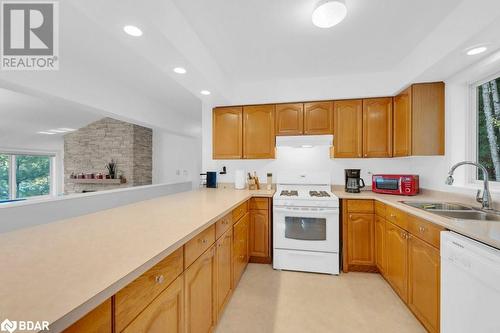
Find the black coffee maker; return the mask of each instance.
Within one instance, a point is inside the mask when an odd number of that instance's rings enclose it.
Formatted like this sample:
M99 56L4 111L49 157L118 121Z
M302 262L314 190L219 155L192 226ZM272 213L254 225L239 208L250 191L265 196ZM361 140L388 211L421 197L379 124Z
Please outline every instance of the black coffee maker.
M360 177L360 169L345 169L345 192L352 193L359 193L361 188L364 188L365 186L364 180Z

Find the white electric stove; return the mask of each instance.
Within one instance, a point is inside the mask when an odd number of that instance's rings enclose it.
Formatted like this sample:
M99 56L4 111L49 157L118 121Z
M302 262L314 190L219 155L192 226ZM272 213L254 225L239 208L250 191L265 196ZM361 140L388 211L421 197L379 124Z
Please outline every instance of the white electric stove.
M277 183L277 190L273 198L273 247L274 251L273 268L279 269L334 274L339 274L339 199L330 191L330 175L326 173L297 173L295 174L278 174Z

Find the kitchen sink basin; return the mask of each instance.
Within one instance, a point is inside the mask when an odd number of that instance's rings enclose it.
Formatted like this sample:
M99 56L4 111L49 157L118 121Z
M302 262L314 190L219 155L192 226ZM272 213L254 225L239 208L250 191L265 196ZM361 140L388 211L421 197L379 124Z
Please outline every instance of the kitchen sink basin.
M412 207L430 211L440 210L441 211L470 211L474 210L470 207L459 204L454 203L438 202L439 203L431 202L425 202L405 201L401 201L402 203Z
M424 210L437 215L457 220L470 220L493 221L500 221L500 212L496 211L485 211L468 206L455 203L439 202L427 202L405 201L400 202L404 204L416 208Z
M463 220L472 220L493 221L500 221L500 215L493 213L488 213L481 211L474 210L470 211L431 211L436 214L454 219Z

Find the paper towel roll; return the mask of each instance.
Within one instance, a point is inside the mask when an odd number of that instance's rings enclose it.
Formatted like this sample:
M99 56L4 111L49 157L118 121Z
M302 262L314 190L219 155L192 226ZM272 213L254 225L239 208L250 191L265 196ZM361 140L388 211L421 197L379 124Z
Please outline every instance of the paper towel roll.
M235 189L245 189L246 185L245 171L243 170L236 170L235 173Z

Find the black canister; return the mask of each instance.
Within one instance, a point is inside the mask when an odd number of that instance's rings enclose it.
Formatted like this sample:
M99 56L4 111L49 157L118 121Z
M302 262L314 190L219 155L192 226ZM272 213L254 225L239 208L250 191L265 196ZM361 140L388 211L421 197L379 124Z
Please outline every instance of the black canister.
M206 187L209 188L217 188L217 172L212 171L208 171L207 173L206 182Z

